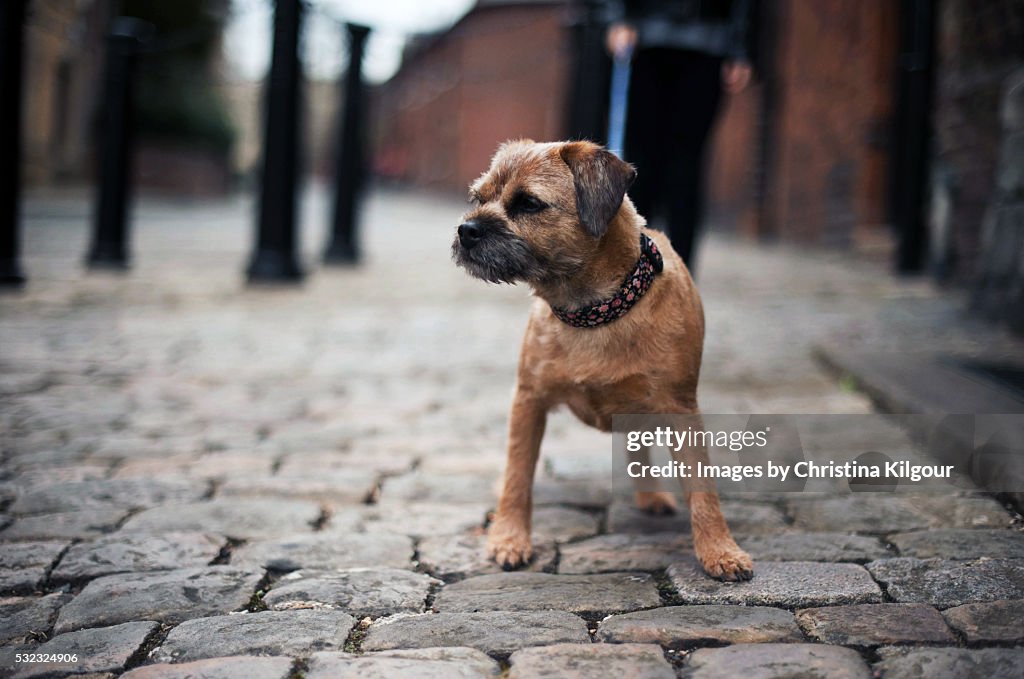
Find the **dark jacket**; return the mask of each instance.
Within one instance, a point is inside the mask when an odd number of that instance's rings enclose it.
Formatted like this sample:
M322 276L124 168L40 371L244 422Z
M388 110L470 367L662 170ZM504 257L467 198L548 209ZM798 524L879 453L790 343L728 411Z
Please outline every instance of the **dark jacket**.
M638 30L638 47L665 47L691 50L731 59L753 61L755 0L609 0L607 19L611 22L623 22L633 25Z

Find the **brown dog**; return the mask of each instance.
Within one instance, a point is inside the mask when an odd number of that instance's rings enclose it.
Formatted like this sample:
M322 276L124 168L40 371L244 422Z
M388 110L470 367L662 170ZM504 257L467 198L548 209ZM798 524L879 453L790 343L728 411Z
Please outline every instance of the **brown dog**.
M452 251L456 263L474 276L493 282L527 282L537 294L523 342L511 415L504 487L488 537L488 552L505 568L521 567L531 559L532 484L548 410L565 403L581 421L610 432L612 414L641 413L699 414L696 395L703 343L703 310L688 270L661 233L648 230L625 193L635 176L635 169L603 148L589 142L539 143L520 141L501 145L489 170L470 187L474 206L459 227ZM733 540L713 489L687 492L695 551L707 574L730 581L750 578L753 563ZM671 512L676 508L672 493L636 492L637 505L649 512ZM706 449L699 452L706 464Z

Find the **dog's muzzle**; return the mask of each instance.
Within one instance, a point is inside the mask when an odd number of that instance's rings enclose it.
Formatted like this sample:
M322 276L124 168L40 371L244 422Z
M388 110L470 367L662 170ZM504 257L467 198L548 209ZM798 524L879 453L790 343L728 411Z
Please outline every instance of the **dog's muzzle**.
M473 276L492 282L512 283L516 281L531 280L543 272L543 267L527 244L500 223L484 218L473 217L459 225L452 246L452 255L455 262Z

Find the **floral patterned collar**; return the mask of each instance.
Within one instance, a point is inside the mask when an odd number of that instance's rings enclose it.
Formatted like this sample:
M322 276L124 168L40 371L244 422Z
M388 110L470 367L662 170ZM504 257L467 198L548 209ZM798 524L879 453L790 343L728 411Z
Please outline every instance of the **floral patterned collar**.
M590 328L604 325L624 316L642 297L650 288L656 275L663 270L663 258L656 245L647 235L640 234L641 254L633 271L626 277L617 293L611 298L592 305L571 310L552 306L553 313L562 321L574 327L583 328Z

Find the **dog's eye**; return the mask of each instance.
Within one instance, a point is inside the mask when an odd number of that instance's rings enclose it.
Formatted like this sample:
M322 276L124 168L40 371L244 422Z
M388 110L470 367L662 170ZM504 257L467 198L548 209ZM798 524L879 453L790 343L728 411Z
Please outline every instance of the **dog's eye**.
M483 201L480 195L475 193L471 193L468 198L468 203L475 205L482 205Z
M531 214L539 212L547 208L547 205L532 195L526 194L519 194L515 198L511 207L511 211L515 213L520 213Z

